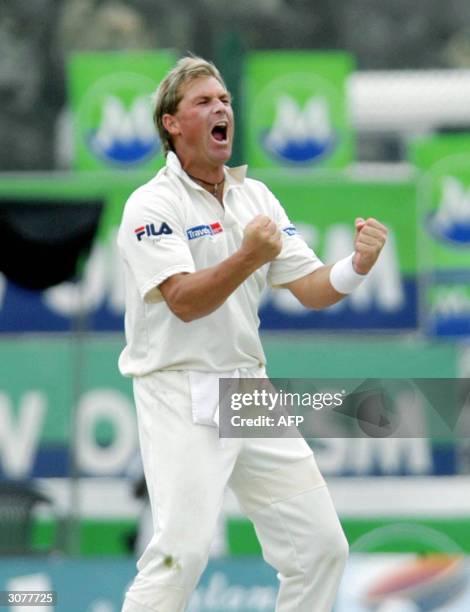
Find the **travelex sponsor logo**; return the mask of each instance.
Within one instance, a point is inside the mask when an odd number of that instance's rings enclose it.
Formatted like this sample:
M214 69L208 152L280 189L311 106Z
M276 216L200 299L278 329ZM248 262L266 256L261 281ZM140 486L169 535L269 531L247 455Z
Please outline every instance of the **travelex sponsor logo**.
M295 235L298 234L296 227L292 225L282 228L282 231L289 236Z
M329 108L327 100L324 96L311 97L306 103L302 110L295 99L289 95L284 94L279 99L276 106L274 123L269 131L264 131L261 135L262 146L274 158L293 163L304 164L326 156L330 155L336 147L338 140L334 133L331 125Z
M466 186L462 181L452 176L445 176L442 180L442 187L441 196L438 208L430 214L426 220L427 227L431 234L440 240L457 244L466 245L470 243L470 186Z
M172 234L173 232L169 225L165 222L163 222L157 231L155 224L147 224L139 227L134 230L134 233L138 241L141 241L144 236L153 237L160 237L161 235L165 235Z
M193 240L205 236L211 236L223 232L223 228L219 222L214 222L214 223L195 226L186 230L188 240Z

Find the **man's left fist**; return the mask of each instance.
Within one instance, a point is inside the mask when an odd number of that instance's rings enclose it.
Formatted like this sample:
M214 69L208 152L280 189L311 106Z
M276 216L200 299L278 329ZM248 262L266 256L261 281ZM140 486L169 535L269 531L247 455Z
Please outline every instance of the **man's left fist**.
M352 260L355 271L359 274L367 274L371 269L377 260L386 240L388 231L386 227L374 218L369 218L365 220L362 218L356 218L355 222L356 232L354 242L354 246L355 252Z

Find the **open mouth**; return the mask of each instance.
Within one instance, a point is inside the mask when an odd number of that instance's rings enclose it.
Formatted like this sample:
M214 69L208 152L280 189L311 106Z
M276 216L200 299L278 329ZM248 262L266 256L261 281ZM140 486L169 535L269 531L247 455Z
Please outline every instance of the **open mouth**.
M227 141L227 137L228 125L225 121L220 123L216 124L213 128L211 132L212 137L217 141L220 142L225 142Z

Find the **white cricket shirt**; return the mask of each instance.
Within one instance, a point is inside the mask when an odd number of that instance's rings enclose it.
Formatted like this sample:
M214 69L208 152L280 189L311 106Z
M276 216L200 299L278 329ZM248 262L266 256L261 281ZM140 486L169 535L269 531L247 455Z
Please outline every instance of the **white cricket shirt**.
M262 293L266 285L277 286L305 276L323 264L297 233L279 202L262 182L246 178L246 166L225 170L224 207L208 192L187 176L175 154L170 151L165 167L152 179L134 192L126 203L118 236L118 243L124 264L126 295L125 331L127 344L118 360L121 374L128 376L141 376L159 370L189 370L205 372L223 372L240 368L252 368L265 365L265 357L258 333L259 322L258 311ZM282 231L283 246L278 258L254 272L214 313L189 323L180 320L169 309L158 288L163 281L174 274L199 270L218 264L238 250L242 243L244 227L258 214L264 214L274 220Z

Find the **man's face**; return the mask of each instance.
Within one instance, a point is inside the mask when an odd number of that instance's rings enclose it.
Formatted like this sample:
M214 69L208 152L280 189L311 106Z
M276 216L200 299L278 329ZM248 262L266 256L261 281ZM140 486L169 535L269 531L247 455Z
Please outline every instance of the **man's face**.
M193 168L204 167L217 168L224 164L231 156L234 127L233 114L230 95L217 79L213 77L200 77L183 86L182 97L175 115L164 115L164 123L166 128L172 136L175 149L182 162L184 167Z

